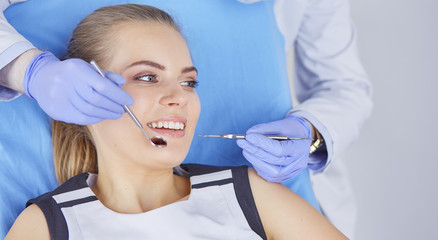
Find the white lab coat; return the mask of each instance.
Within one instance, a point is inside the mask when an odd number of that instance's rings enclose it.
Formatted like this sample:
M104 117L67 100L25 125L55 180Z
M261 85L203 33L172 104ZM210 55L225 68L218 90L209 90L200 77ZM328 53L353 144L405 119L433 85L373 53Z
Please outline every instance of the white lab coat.
M353 232L355 220L355 207L352 193L347 178L344 165L338 158L345 148L358 137L359 130L363 123L368 117L372 108L371 95L371 86L357 56L356 47L356 33L350 19L348 0L274 0L274 9L278 27L284 37L287 51L294 46L295 52L295 67L294 90L300 103L289 112L307 118L318 130L326 141L324 147L311 156L312 181L315 193L323 211L330 221L349 237L353 237ZM0 69L27 50L33 48L32 44L14 30L7 22L2 14L0 14ZM14 99L20 94L0 86L0 100ZM26 0L0 0L0 10L4 10L11 4ZM238 0L249 4L261 0Z

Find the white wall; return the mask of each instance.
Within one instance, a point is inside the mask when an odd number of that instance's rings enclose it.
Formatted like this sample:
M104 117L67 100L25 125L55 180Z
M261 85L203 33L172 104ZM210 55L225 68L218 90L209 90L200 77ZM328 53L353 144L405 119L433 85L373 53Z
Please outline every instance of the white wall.
M437 94L438 88L438 0L351 0L352 16L359 33L359 48L362 59L374 87L374 100L375 106L371 118L366 122L359 140L345 153L343 159L347 162L358 205L358 219L356 239L360 240L379 239L438 239L438 155L438 117Z

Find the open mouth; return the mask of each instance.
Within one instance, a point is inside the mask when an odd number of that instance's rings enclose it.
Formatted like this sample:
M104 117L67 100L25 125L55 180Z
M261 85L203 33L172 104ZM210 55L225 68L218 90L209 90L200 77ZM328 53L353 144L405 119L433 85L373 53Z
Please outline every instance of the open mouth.
M161 129L178 130L184 130L185 126L186 125L182 122L166 121L160 121L156 122L148 123L148 127L155 129Z
M186 126L185 122L179 121L153 121L155 122L151 122L147 123L147 126L153 131L164 137L180 138L184 136L185 134L185 130ZM152 139L152 140L156 145L165 144L160 139Z

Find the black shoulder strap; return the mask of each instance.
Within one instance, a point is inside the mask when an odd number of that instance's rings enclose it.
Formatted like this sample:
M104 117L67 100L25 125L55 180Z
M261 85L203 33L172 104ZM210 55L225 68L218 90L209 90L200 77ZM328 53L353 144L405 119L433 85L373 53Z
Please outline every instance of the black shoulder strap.
M182 163L181 168L188 172L190 176L204 175L205 174L216 172L223 170L227 170L233 167L215 166L211 165L195 164L183 164Z
M252 230L258 234L262 239L268 239L265 232L259 215L257 210L251 189L249 180L248 175L248 166L240 166L242 167L232 168L234 184L234 188L238 202L243 212L248 223Z
M32 199L27 202L26 207L32 204L36 204L43 212L47 222L49 229L51 239L61 240L65 239L66 240L68 239L68 230L66 221L62 213L60 208L52 197L52 191L39 197Z
M55 195L86 187L87 185L86 181L89 175L88 173L82 173L70 179L57 188L53 191L42 195L36 198L30 200L26 203L26 207L32 204L36 204L42 211L46 219L49 229L51 239L61 240L68 239L68 229L66 221L64 216L61 210L61 206L57 204L53 197Z

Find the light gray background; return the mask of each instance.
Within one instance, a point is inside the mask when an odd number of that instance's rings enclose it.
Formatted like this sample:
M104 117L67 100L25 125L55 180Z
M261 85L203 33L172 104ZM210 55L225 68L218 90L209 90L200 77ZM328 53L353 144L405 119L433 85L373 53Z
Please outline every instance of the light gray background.
M438 0L351 0L352 16L358 31L358 40L361 59L373 84L374 90L373 98L375 106L371 117L366 123L359 138L345 154L343 158L348 166L358 206L358 217L356 239L360 240L379 239L415 240L420 239L438 239L438 159L437 155L438 145L438 109L437 105L438 77Z
M351 15L358 32L358 43L361 59L373 84L373 93L374 108L371 116L362 129L360 137L345 153L342 158L347 164L358 207L358 216L355 239L360 240L369 240L392 239L403 240L438 239L438 112L438 0L351 0ZM289 53L288 60L293 59Z

